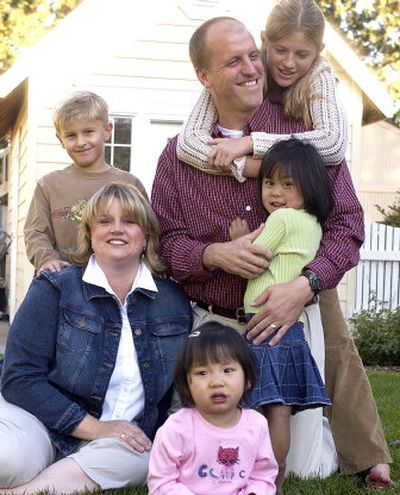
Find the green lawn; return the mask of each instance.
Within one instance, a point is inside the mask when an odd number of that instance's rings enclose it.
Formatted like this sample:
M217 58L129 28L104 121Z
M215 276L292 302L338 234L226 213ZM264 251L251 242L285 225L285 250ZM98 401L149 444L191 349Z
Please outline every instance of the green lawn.
M374 393L393 460L392 471L392 477L398 486L384 490L385 495L396 495L400 493L400 417L399 413L400 395L400 373L388 371L369 371L368 373ZM306 481L290 477L285 481L281 494L286 495L347 495L351 494L368 495L376 494L377 490L366 489L357 477L351 477L335 475L324 480L317 479ZM112 495L147 495L147 488L138 488L111 490L105 493Z
M400 373L387 371L369 371L368 373L374 393L393 460L392 471L392 477L397 483L396 487L384 490L385 495L398 495L400 491L400 416L399 412L400 396ZM367 489L362 485L358 477L350 476L335 475L324 480L317 479L306 481L290 477L285 481L281 494L286 495L343 495L356 494L369 495L376 494L378 490ZM147 495L147 489L141 489L118 490L110 491L114 495Z

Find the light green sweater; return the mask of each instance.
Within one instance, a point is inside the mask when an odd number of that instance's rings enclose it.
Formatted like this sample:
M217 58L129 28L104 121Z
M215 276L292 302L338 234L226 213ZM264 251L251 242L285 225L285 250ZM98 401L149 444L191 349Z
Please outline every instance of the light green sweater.
M273 257L269 268L261 275L255 279L249 280L244 298L244 304L245 312L252 313L258 312L262 307L256 308L250 306L251 302L265 289L271 285L289 282L298 277L305 265L314 258L319 246L322 235L322 229L315 216L311 215L304 210L288 208L283 208L275 211L268 217L264 229L253 243L257 244L272 250Z

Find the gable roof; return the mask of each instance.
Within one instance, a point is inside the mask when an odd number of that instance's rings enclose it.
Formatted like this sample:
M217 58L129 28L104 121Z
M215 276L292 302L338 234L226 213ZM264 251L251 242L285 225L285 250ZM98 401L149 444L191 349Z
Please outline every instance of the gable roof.
M157 3L157 9L152 1L142 2L139 14L136 2L129 0L113 0L112 4L107 0L84 0L38 43L17 60L10 69L0 76L0 138L4 135L13 123L13 115L17 114L22 101L23 90L26 86L21 84L38 70L56 70L57 63L70 64L73 70L88 71L93 63L101 58L118 43L124 43L124 35L134 32L137 38L148 32L162 19L172 19L177 8L188 17L188 26L194 28L205 19L221 14L221 10L244 21L247 26L257 26L252 29L253 34L258 27L259 33L264 27L264 23L271 6L267 1L262 6L254 0L243 2L229 2L225 0L163 0ZM362 91L375 113L373 120L392 117L396 109L393 101L384 86L348 45L344 38L327 23L325 36L326 48L329 53ZM85 44L91 48L85 51ZM265 16L260 13L264 8Z

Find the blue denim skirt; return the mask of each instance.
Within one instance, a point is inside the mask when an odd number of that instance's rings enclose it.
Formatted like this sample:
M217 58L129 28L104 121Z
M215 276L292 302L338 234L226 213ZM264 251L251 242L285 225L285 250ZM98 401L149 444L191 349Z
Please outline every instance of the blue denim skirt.
M329 398L326 393L325 387L317 366L305 337L303 329L303 323L297 322L288 330L279 343L269 347L268 343L277 332L277 330L260 345L253 345L251 341L247 341L253 351L258 363L258 379L250 400L250 407L256 407L267 404L278 404L292 406L292 414L307 409L331 405Z

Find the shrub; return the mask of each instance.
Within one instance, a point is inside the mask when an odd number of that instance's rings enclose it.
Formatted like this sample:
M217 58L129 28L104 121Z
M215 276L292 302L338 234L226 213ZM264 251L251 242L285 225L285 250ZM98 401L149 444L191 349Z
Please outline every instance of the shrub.
M378 223L380 223L395 227L400 227L400 190L396 192L397 197L395 201L392 205L389 205L387 210L386 210L380 206L375 204L375 206L382 215L383 215L384 219Z
M367 365L392 366L400 366L400 307L391 311L387 304L375 304L372 309L361 311L350 319L353 328L352 333L354 340L364 364Z

